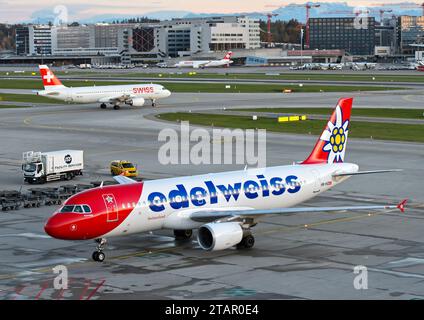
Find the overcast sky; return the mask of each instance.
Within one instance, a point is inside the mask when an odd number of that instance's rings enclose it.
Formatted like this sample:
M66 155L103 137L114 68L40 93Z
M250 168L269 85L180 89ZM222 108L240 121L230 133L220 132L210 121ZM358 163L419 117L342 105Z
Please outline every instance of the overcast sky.
M123 15L127 14L132 16L154 11L175 10L180 10L189 11L197 13L225 13L259 11L263 12L276 9L268 5L281 5L293 3L304 3L308 1L304 0L291 0L287 1L269 0L143 0L139 1L129 0L68 0L64 1L50 0L0 0L0 22L14 23L29 20L41 10L52 11L58 5L66 5L69 16L69 21L77 21L80 19L88 18L96 15L109 14ZM423 1L405 0L368 0L342 1L339 2L346 2L353 6L379 4L397 3L406 1L419 3ZM337 0L322 0L318 2L338 2Z

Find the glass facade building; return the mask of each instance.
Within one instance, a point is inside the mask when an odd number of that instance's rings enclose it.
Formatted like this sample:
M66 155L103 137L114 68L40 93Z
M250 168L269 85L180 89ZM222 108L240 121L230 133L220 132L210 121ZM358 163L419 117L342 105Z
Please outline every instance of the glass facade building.
M424 43L424 16L400 16L398 24L399 40L400 54L413 55L416 49L416 48L409 46L412 44L420 44Z
M341 17L339 18L312 18L309 20L310 30L310 49L330 50L335 49L343 49L351 55L374 55L375 41L375 18L373 17L362 18L362 20L358 21L353 17Z
M29 53L29 27L27 26L16 27L16 34L15 38L16 44L16 55L28 55Z

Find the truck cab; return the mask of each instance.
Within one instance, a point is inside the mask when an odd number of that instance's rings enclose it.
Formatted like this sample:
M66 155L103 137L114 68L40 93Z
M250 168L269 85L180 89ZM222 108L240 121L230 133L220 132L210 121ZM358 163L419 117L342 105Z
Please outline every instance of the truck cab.
M45 176L44 167L42 162L30 162L22 165L22 169L24 174L24 180L29 183L34 182L40 182L42 181L44 176Z

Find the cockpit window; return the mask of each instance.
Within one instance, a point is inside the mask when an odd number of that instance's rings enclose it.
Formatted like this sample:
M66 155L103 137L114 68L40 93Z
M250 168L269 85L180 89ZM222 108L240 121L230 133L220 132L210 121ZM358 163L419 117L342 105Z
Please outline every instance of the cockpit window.
M74 208L74 206L72 205L66 205L59 211L62 213L72 213Z
M90 206L86 205L66 205L61 208L60 213L92 213Z

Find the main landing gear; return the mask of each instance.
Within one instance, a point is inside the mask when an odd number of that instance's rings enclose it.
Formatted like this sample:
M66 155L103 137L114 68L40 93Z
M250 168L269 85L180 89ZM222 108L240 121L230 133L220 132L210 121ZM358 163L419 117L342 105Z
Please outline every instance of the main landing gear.
M100 106L101 109L106 109L107 107L108 106L104 103L103 102Z
M186 229L188 230L174 230L174 232L175 240L180 241L184 241L189 240L192 236L193 233L191 229Z
M92 256L93 260L99 262L103 262L105 259L105 255L103 251L105 246L107 242L106 239L102 238L100 238L95 240L96 244L97 242L96 251L93 252Z
M253 247L255 243L255 240L252 234L250 232L245 236L243 237L241 242L235 247L238 249L249 249Z
M120 109L120 105L118 104L116 104L113 106L114 110L119 110Z
M152 101L152 107L156 107L157 105L156 106L156 101L154 98Z

